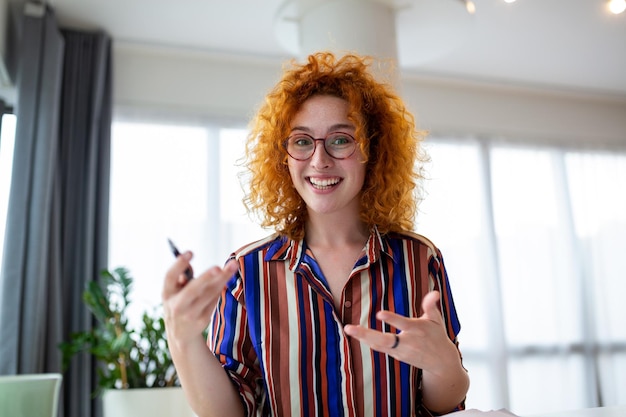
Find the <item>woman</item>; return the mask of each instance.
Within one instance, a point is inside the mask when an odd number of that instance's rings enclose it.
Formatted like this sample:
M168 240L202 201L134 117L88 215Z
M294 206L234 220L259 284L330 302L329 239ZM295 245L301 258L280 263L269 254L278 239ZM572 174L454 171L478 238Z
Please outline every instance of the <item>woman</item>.
M213 267L187 283L184 272L190 266L191 252L181 254L166 275L163 293L167 333L170 347L184 390L198 416L224 415L331 416L399 416L441 414L463 409L469 381L456 345L459 326L441 254L429 240L411 232L417 205L416 188L421 175L415 164L425 158L420 151L421 135L400 98L386 84L378 82L368 71L369 60L352 54L337 59L331 52L311 55L307 62L287 70L253 120L247 148L247 166L251 173L247 208L261 214L263 226L275 228L276 234L237 250L223 268ZM201 336L212 316L208 343Z

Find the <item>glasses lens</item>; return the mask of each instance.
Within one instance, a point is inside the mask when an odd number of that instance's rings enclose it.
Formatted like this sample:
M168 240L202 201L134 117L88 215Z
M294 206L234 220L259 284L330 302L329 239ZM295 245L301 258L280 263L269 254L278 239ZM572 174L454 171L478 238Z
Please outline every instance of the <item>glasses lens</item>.
M315 147L315 142L313 138L307 135L302 134L300 135L295 135L288 138L286 147L289 155L296 159L300 160L304 160L309 158L313 154Z
M355 141L353 137L345 133L340 132L336 132L328 135L328 136L325 140L325 148L328 153L333 157L339 159L343 159L351 156L355 149Z

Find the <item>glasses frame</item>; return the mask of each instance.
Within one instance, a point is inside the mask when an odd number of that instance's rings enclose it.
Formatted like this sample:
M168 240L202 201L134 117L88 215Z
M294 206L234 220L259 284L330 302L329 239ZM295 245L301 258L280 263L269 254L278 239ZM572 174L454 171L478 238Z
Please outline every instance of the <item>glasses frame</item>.
M316 138L309 134L305 133L298 133L290 136L283 142L283 146L288 155L293 159L299 161L306 161L310 159L315 153L317 146L318 141L322 141L324 150L328 156L334 159L339 160L344 160L349 158L355 153L357 146L357 142L353 135L349 133L342 131L333 131L328 133L325 137L321 138ZM352 152L348 155L344 157L337 157L331 154L328 150L326 146L326 141L331 135L335 135L337 134L341 134L346 136L352 139L354 146ZM310 138L314 144L313 149L310 156L304 159L295 157L289 153L288 148L288 144L290 140L294 137L302 137L302 136Z

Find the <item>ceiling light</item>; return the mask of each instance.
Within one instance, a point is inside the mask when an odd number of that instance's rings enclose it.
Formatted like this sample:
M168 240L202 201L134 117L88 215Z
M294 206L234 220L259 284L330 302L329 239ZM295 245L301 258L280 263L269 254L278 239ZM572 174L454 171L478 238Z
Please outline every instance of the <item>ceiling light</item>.
M467 0L465 1L466 9L470 14L474 14L476 11L476 7L473 1Z
M626 9L626 0L609 0L608 3L609 10L614 14L619 14L623 13Z
M421 65L441 58L467 41L475 22L473 14L476 9L474 1L467 0L285 0L275 17L274 26L276 37L286 50L302 58L314 51L327 49L339 52L350 51L396 60L402 56L402 65L411 66Z
M503 0L507 3L512 3L516 1L517 0Z

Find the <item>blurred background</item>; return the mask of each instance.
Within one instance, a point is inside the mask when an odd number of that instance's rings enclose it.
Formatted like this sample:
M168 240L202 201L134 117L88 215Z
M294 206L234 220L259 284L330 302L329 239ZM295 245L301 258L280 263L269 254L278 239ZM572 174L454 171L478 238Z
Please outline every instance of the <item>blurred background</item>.
M70 32L99 33L109 37L111 140L107 157L108 177L106 237L96 234L106 247L106 265L128 267L136 280L133 295L136 321L145 307L159 304L163 276L173 259L165 240L169 237L183 250L193 250L196 272L223 262L234 249L272 232L258 228L241 203L246 182L238 180L248 120L290 59L300 60L313 50L328 49L372 54L381 59L381 74L395 84L421 128L430 132L424 144L431 157L415 230L433 240L443 252L462 326L460 345L472 382L466 407L488 410L506 408L519 415L626 403L626 306L626 76L626 14L606 0L383 0L379 1L187 0L53 0L41 3L2 0L2 88L4 112L0 153L0 228L10 214L11 179L26 177L13 170L14 132L20 121L20 86L25 78L17 63L28 50L21 43L29 26L13 16L49 22L65 37ZM74 78L91 71L89 66L78 66ZM4 238L0 244L14 248L16 240Z

